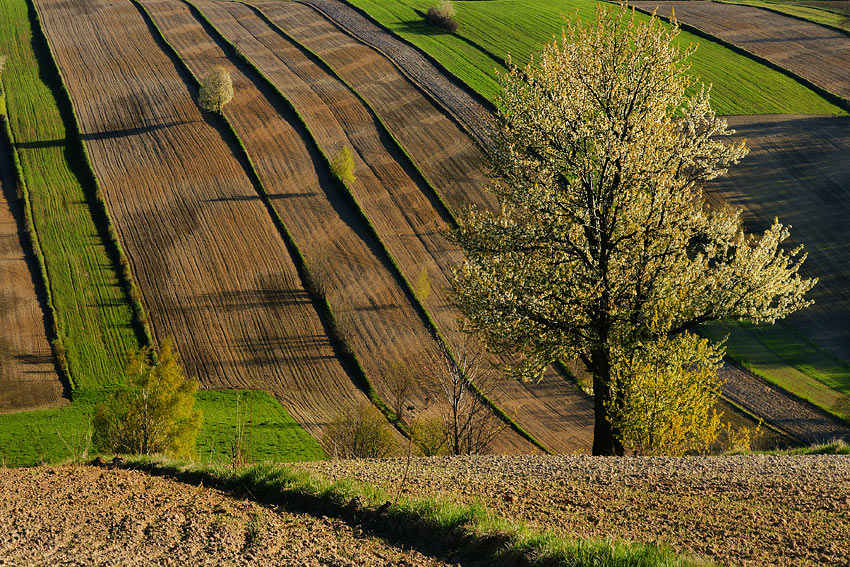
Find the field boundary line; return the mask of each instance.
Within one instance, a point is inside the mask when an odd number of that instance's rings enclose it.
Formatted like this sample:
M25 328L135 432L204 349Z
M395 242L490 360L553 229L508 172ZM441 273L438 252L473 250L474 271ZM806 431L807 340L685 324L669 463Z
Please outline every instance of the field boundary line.
M850 101L818 85L790 70L748 50L736 44L718 37L690 24L677 20L681 29L702 38L719 44L742 56L747 57L754 61L783 74L819 95L827 101L850 114ZM653 15L652 11L635 6L630 6L635 10L646 15ZM661 20L671 24L671 17L656 15Z
M408 82L426 98L433 103L438 110L468 135L470 139L482 152L486 152L483 142L470 128L466 122L459 117L449 105L443 103L417 80L400 64L391 56L379 47L357 36L318 7L304 0L292 0L314 11L332 26L355 41L375 51L385 58L389 63L397 69ZM251 3L256 0L237 0L261 13L262 9ZM488 107L487 112L492 111Z
M37 230L35 226L29 192L22 164L17 151L15 140L8 117L8 107L5 116L0 114L0 120L3 124L1 137L4 143L8 145L8 152L13 171L13 177L16 183L14 191L20 203L23 215L25 238L37 262L40 282L36 282L36 293L43 305L42 310L47 320L48 334L47 338L50 344L53 357L53 362L63 386L67 386L69 399L75 387L73 377L66 364L61 364L57 350L61 349L61 338L56 309L53 299L52 287ZM0 90L6 89L0 75Z
M414 306L422 321L428 326L435 341L443 347L450 356L453 363L457 365L456 360L438 327L415 293L411 284L404 275L394 257L389 250L351 190L346 183L333 176L341 186L360 217L376 240L389 263L393 268L394 274L408 298ZM330 171L330 160L322 149L303 117L294 105L254 63L248 58L189 0L181 0L194 9L227 44L236 52L237 56L247 63L287 105L298 118L311 139L311 143L323 158L326 165ZM472 384L473 389L494 412L502 420L524 438L545 452L552 452L532 435L526 431L501 409L485 396L476 385ZM272 25L274 30L278 30L277 26ZM301 45L292 40L296 46ZM283 37L289 40L284 32ZM256 9L249 4L249 8Z
M80 131L79 122L74 103L53 52L53 48L48 37L34 0L26 0L34 14L39 32L51 56L51 61L59 81L60 90L64 95L71 115L69 139L73 139L82 158L87 180L80 179L82 185L87 181L94 190L93 195L88 195L97 206L103 226L97 228L106 230L108 238L104 239L108 244L107 249L114 262L117 258L119 280L130 303L135 333L142 346L155 344L153 338L146 313L142 301L142 295L133 277L129 259L121 244L102 191Z
M458 227L456 218L439 193L423 174L417 165L372 106L321 57L292 37L265 15L260 9L245 2L241 2L257 13L270 27L306 54L319 62L319 66L338 80L358 98L384 131L393 141L405 158L418 174L440 204L444 214L450 218L453 226ZM395 269L396 275L400 279L407 294L414 304L420 316L427 325L431 333L450 357L453 364L460 368L454 355L439 327L415 292L414 287L402 272L395 259L380 237L378 232L349 188L345 185L350 198L368 225ZM519 434L543 451L550 453L552 452L532 435L526 431L482 392L475 383L469 381L473 390L492 410L501 419ZM315 141L317 148L319 141Z
M815 21L798 15L789 13L767 6L758 6L737 1L721 0L710 0L724 4L742 6L746 6L751 8L758 9L806 22L812 24L827 28L850 37L850 31L834 25ZM815 9L838 15L842 14L825 8L819 7ZM774 3L767 0L763 0L769 3ZM811 8L811 6L804 6Z
M405 436L409 436L409 431L405 423L399 420L377 393L352 347L339 334L335 313L326 296L319 297L306 282L310 273L307 261L284 222L276 210L248 151L232 124L222 111L219 119L238 147L244 160L243 167L264 204L278 231L289 251L302 285L310 296L319 314L326 332L338 357L342 360L350 377L355 384L396 428ZM130 0L142 14L147 24L155 30L159 40L170 50L172 56L199 88L201 82L188 66L171 43L167 39L156 21L139 0ZM244 57L227 38L219 33L221 39L235 50L236 58L247 63ZM190 2L181 0L205 20L205 16ZM218 32L216 28L207 20L208 24Z
M454 84L465 91L485 108L492 113L497 110L496 105L473 88L448 69L434 57L416 45L392 30L386 27L364 10L346 0L338 0L346 5L350 8L358 13L393 37L417 51L431 63ZM325 14L329 20L334 20L329 15ZM324 14L324 12L318 8L314 8ZM303 0L294 0L303 3Z

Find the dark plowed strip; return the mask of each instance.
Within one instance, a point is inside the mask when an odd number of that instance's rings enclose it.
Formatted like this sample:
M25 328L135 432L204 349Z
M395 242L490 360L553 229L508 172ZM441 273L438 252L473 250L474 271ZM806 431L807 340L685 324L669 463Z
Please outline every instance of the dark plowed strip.
M308 136L295 115L280 102L274 103L279 97L243 64L236 64L205 30L186 4L178 0L142 0L144 4L169 42L196 75L201 77L215 65L224 65L231 74L237 93L225 112L247 149L267 190L272 196L274 205L305 257L307 267L320 283L347 340L381 395L389 400L384 378L397 363L417 369L434 367L438 360L437 346L386 263L380 260L381 251L323 164L317 150L308 148ZM429 391L419 387L408 401L421 408ZM239 46L248 51L252 40L243 38Z
M47 335L44 306L38 298L36 283L40 277L37 264L28 241L24 234L24 217L16 193L9 148L0 135L0 412L40 408L55 405L62 401L63 387L58 376Z
M49 40L76 107L81 132L139 284L157 337L174 336L189 372L198 376L205 387L247 387L267 389L279 397L297 420L315 434L340 405L366 399L340 365L313 304L302 284L282 237L239 162L210 118L200 114L186 80L156 41L138 9L129 2L41 0L37 3Z
M831 92L850 100L850 37L846 34L812 23L754 7L713 2L687 1L683 2L638 2L637 6L650 10L657 8L660 15L669 16L674 8L677 19L681 21L760 56L802 77Z
M420 51L396 37L383 28L378 26L345 3L337 0L300 0L318 9L338 25L364 43L380 50L389 57L413 80L459 119L480 142L484 143L488 140L487 125L491 119L489 111L474 97L446 76L426 57Z

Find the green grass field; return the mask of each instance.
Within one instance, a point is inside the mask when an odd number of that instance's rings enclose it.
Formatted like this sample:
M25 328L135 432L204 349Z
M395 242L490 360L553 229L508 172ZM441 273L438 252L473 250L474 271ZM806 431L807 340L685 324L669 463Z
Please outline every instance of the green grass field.
M59 408L0 415L0 465L23 466L69 459L87 428L94 405L105 397L108 388L122 378L125 352L139 347L130 301L120 282L118 268L105 245L105 219L93 214L95 188L78 139L71 138L74 129L72 113L47 46L38 32L26 0L0 0L0 54L9 55L3 78L7 114L28 197L37 242L43 258L59 331L64 343L73 387L72 404ZM297 424L273 397L262 391L200 391L197 403L206 416L198 445L199 455L206 460L217 459L222 451L229 450L236 419L237 397L252 417L249 458L255 461L270 459L285 461L323 458L322 450L311 436Z
M774 325L753 325L732 322L707 325L703 328L709 336L716 339L729 335L728 354L754 373L835 415L850 421L850 365L832 356L812 343L787 324L780 321Z
M199 391L196 405L204 414L203 425L196 444L198 456L203 463L228 464L238 424L244 427L247 457L250 462L286 462L323 459L325 455L319 445L301 426L297 424L275 398L263 391L220 390L216 391ZM93 407L105 398L107 391L103 390L77 391L70 407L8 414L0 414L0 466L29 466L71 460L85 445L85 436L90 426Z
M75 386L87 388L113 383L122 373L122 358L125 350L139 347L132 326L132 312L118 277L118 272L101 238L101 232L89 206L93 188L84 186L85 173L77 159L73 140L68 140L69 130L60 107L59 85L49 53L39 37L33 38L27 3L23 0L0 0L0 52L8 55L6 70L3 75L9 121L28 194L36 235L45 263L59 330L66 348L69 367Z
M426 26L417 10L424 12L436 2L432 0L346 0L367 12L384 25L430 54L459 78L492 101L498 92L496 70L504 70L487 52L501 60L510 54L515 64L523 65L562 29L565 15L571 16L577 13L584 19L594 18L596 3L590 0L491 0L486 2L456 0L454 4L461 38ZM788 113L793 114L843 114L842 110L787 76L738 54L718 44L701 39L687 32L681 32L680 41L685 46L698 43L699 48L692 58L692 72L706 83L712 83L712 104L719 114L734 115Z
M797 0L780 0L776 1L762 0L719 0L725 3L751 6L770 9L775 11L805 19L815 23L834 27L842 29L850 33L850 14L845 14L838 12L811 6L806 6L804 2L800 2Z

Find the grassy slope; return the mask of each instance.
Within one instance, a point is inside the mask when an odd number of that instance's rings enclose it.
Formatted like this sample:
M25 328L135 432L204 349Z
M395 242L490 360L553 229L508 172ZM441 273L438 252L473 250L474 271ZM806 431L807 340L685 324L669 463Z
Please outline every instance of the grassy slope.
M742 323L714 324L703 327L708 335L716 339L729 335L728 354L754 373L835 415L850 421L850 365L822 350L785 323L779 322L774 325L755 326Z
M78 140L68 140L70 126L62 120L71 114L64 104L49 52L40 37L34 39L26 0L0 0L0 52L9 56L3 79L10 123L15 140L15 147L28 191L36 235L42 251L52 296L75 387L71 407L0 415L0 465L27 465L62 460L71 456L69 449L86 429L92 407L106 395L104 389L122 377L124 352L139 345L132 327L132 311L117 274L117 269L102 241L97 222L90 209L94 188L85 182L89 175L82 155L76 151ZM248 398L255 424L252 428L252 459L288 460L322 458L323 454L315 440L296 424L280 404L266 392L244 392L238 395ZM235 425L236 391L200 392L197 403L207 417L198 444L199 453L210 458L210 445L219 453L229 444Z
M850 33L850 18L842 14L828 10L798 4L793 1L780 1L776 2L767 0L719 0L725 3L745 5L770 9L778 12L805 19L818 24L825 25L842 29Z
M679 41L684 45L700 43L700 47L692 58L692 71L705 82L713 84L712 95L715 109L723 115L788 113L795 114L838 114L842 111L802 85L780 73L735 53L720 45L703 40L683 31ZM493 0L488 2L458 1L454 2L460 35L500 58L511 54L515 63L523 64L563 27L563 16L578 13L584 19L594 18L595 2L588 0ZM352 4L364 9L384 25L428 52L465 82L493 101L498 89L494 73L497 63L473 45L453 35L437 32L424 25L415 9L423 12L434 3L429 0L348 0Z

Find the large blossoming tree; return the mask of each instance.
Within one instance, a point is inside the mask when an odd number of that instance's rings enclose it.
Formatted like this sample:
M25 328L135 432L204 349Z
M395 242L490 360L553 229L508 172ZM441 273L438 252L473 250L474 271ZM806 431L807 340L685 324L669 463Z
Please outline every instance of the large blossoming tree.
M700 186L748 153L743 143L724 142L731 130L711 109L708 90L690 77L687 59L693 51L677 44L678 25L642 18L623 5L597 8L595 22L571 21L561 39L552 42L523 69L513 66L501 77L502 92L489 154L496 183L490 188L502 202L499 212L470 209L452 236L465 252L466 262L455 270L455 300L467 318L467 329L480 334L490 349L517 355L524 377L539 375L552 361L579 358L592 374L595 403L594 454L623 454L624 443L657 451L666 431L681 430L678 448L700 446L700 430L717 420L708 414L717 396L717 372L723 353L723 344L713 344L693 333L698 324L729 317L771 323L809 304L804 295L816 282L798 274L805 257L800 247L789 251L782 247L790 232L777 221L759 237L744 232L739 212L728 208L707 208Z

